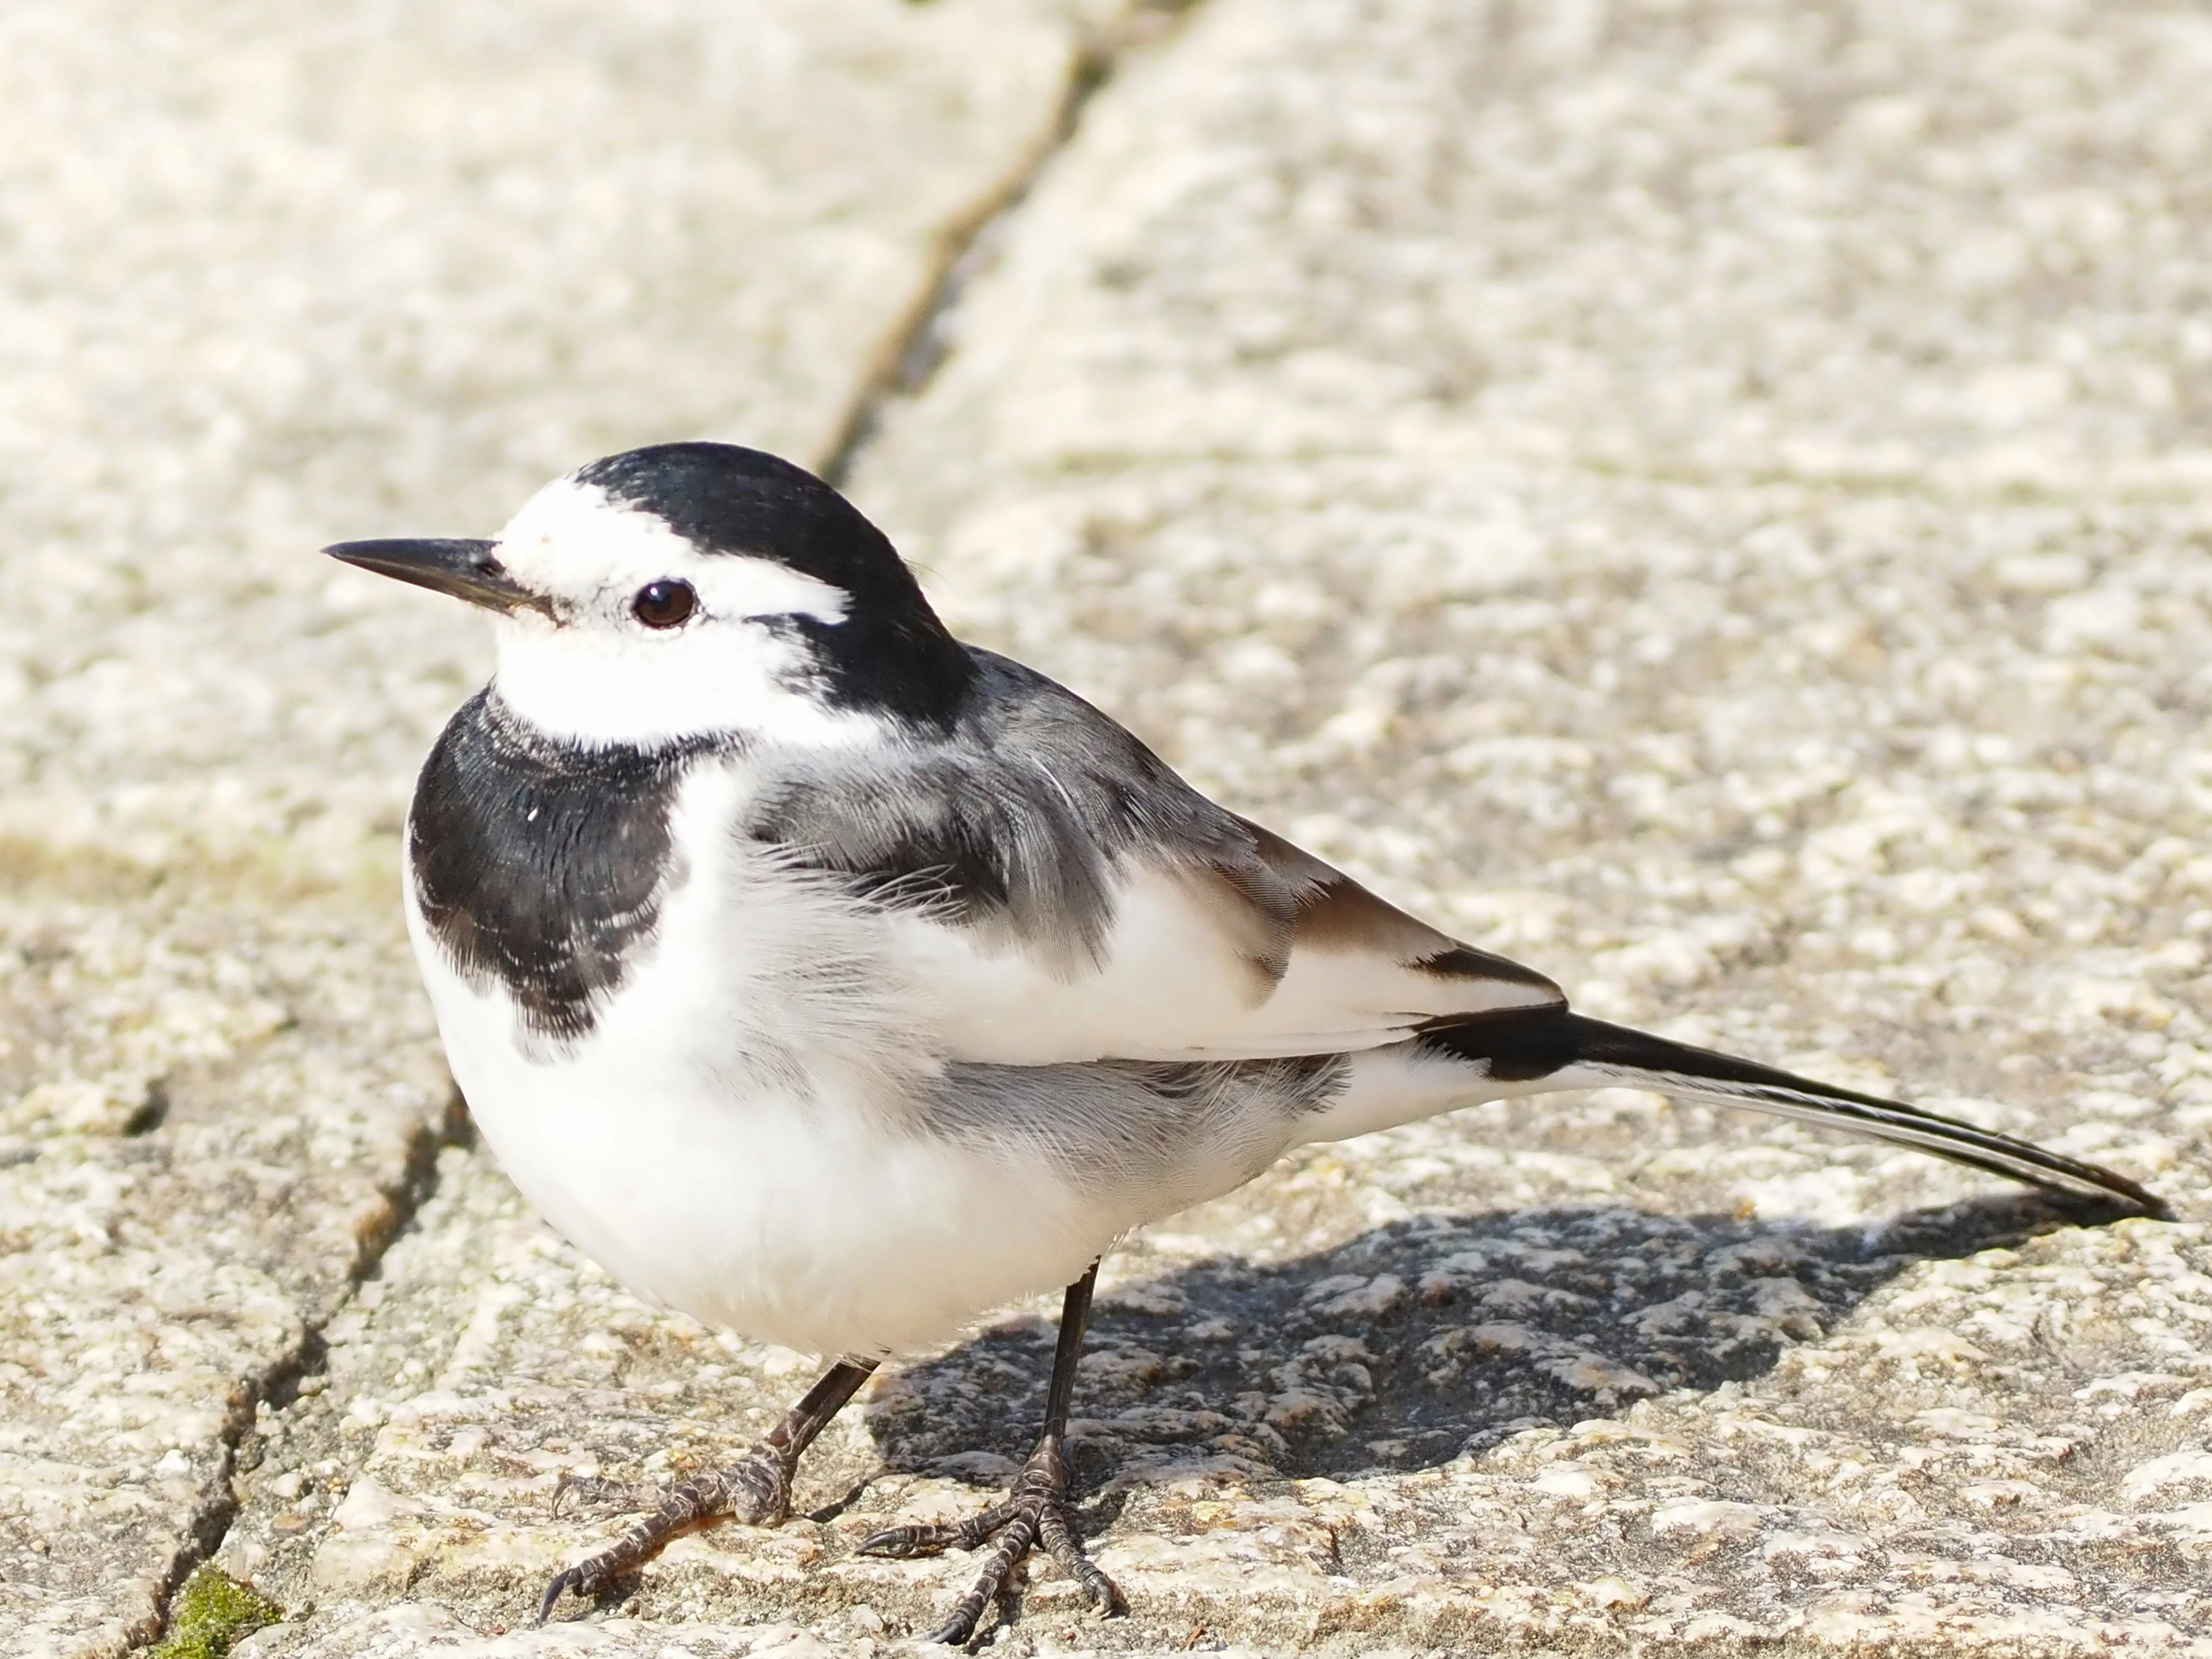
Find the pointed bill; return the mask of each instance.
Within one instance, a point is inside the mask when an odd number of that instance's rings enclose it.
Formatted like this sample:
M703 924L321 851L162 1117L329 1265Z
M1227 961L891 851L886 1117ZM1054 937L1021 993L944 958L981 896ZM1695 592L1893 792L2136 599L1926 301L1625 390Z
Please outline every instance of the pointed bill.
M504 613L528 608L550 616L549 602L514 580L498 560L496 541L451 538L395 538L343 542L324 547L322 552L341 562Z

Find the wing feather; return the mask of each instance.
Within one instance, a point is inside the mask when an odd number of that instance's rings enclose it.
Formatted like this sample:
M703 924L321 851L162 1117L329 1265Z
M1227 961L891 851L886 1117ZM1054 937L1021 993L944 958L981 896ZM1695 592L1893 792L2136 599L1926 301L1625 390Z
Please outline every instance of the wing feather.
M977 652L978 691L952 731L892 756L795 757L759 792L744 830L799 863L838 878L884 911L890 959L929 1003L947 1060L1044 1065L1108 1059L1192 1060L1275 1058L1376 1048L1443 1018L1565 1002L1550 980L1506 959L1478 951L1399 910L1313 854L1206 800L1121 726L1051 681L989 653Z

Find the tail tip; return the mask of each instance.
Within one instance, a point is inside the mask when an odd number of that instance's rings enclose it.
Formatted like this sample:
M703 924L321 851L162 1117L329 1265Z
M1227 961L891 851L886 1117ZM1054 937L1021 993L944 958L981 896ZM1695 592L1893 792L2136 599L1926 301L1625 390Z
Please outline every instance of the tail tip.
M2043 1190L2045 1201L2076 1226L2102 1226L2125 1220L2138 1219L2165 1223L2177 1222L2180 1217L2166 1198L2130 1182L2126 1189L2111 1189L2100 1194Z

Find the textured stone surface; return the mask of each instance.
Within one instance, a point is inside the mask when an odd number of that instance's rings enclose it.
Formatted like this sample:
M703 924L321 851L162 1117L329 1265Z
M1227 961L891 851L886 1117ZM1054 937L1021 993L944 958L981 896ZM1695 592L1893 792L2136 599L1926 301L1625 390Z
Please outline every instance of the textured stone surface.
M2185 1219L2057 1230L2031 1201L1928 1159L1624 1091L1486 1107L1287 1161L1250 1188L1132 1241L1112 1259L1077 1403L1086 1523L1133 1615L1099 1626L1041 1566L996 1651L2212 1652L2212 26L2197 11L2118 4L1474 4L1471 0L1210 0L1112 78L1072 141L963 265L958 302L907 358L908 393L883 411L854 489L923 562L949 611L1127 717L1203 784L1485 944L1535 961L1592 1010L1918 1098L2118 1165L2177 1199ZM588 258L539 307L501 255L568 222L521 185L426 169L431 300L380 333L374 277L314 313L338 332L325 364L287 381L250 351L206 353L218 410L264 408L225 440L191 413L76 380L77 422L4 415L30 434L10 501L39 504L9 823L37 882L15 970L9 1154L40 1197L0 1314L49 1320L49 1351L10 1339L9 1485L150 1585L191 1517L238 1505L217 1560L288 1608L238 1650L267 1659L416 1653L867 1653L919 1626L964 1582L963 1559L887 1565L849 1553L890 1516L945 1516L988 1502L1042 1412L1050 1305L878 1379L804 1468L784 1528L722 1528L679 1543L626 1596L523 1629L539 1585L625 1517L562 1478L643 1487L728 1456L804 1385L801 1358L664 1318L613 1288L538 1223L457 1130L419 1186L429 1196L376 1257L407 1152L427 1158L440 1096L375 873L414 750L471 667L474 635L428 607L287 562L317 536L436 523L477 529L540 473L685 421L802 452L834 429L910 296L866 329L819 323L838 303L764 265L720 333L723 244L636 206L633 152L426 94L411 118L555 155L634 279L678 284L675 313L592 283ZM1051 96L997 81L1007 17L972 0L872 11L935 47L872 59L1000 88L1021 144L963 151L974 202L1034 142ZM140 262L237 304L283 346L319 334L236 298L213 210L146 217L127 196L52 270L96 264L88 250L134 234L206 239ZM620 81L611 26L468 36L449 8L394 37L496 40L524 103L564 76ZM117 1630L152 1607L82 1566L9 1570L3 1605L46 1632ZM817 404L757 369L707 387L718 361L779 362L753 319L809 310L845 376ZM867 131L902 166L936 165L884 110L792 94L790 156L830 156ZM178 483L93 473L96 514L33 462L100 460L89 435L158 424ZM129 573L134 538L230 526L163 567L240 597L214 606ZM383 257L309 173L275 166L317 246ZM260 1405L194 1382L296 1357ZM424 166L344 128L323 166ZM618 362L584 325L594 295L630 307ZM888 171L869 201L891 226L925 194ZM202 1412L182 1469L144 1425ZM117 1139L167 1077L170 1127Z
M1553 970L1589 1008L1917 1096L2130 1168L2203 1214L2206 934L2207 362L2199 301L2212 276L2197 166L2212 120L2191 90L2212 50L2201 15L2132 6L1346 6L1217 0L1162 59L1104 96L944 324L944 366L866 454L854 488L935 573L959 618L1121 711L1203 781L1414 904ZM1193 1308L1225 1307L1240 1345L1305 1356L1251 1392L1300 1392L1286 1472L1346 1475L1355 1517L1287 1574L1322 1626L1382 1641L1726 1650L1780 1632L1802 1649L2175 1650L2212 1632L2200 1556L2206 1258L2196 1224L2019 1237L2002 1207L1941 1208L1988 1186L1929 1162L1748 1120L1609 1096L1486 1109L1310 1158L1187 1228L1311 1284L1257 1307L1210 1275ZM1107 1549L1173 1551L1199 1528L1133 1504L1106 1528ZM1233 1571L1192 1616L1234 1636L1266 1595ZM1230 1411L1241 1387L1187 1340L1158 1343ZM1280 1310L1355 1274L1342 1316L1294 1327Z
M623 5L33 3L0 15L0 545L9 605L0 625L0 1624L6 1651L106 1654L150 1636L180 1568L219 1540L232 1506L232 1452L261 1399L287 1400L326 1322L410 1208L447 1127L449 1093L396 921L396 830L416 757L486 662L479 623L316 559L322 541L380 532L486 532L543 479L604 450L705 429L821 459L837 444L963 228L1018 180L1053 133L1090 30L1109 13L1038 0Z
M2202 1224L2031 1237L2003 1205L1830 1231L1602 1200L1559 1177L1544 1143L1650 1122L1649 1103L1599 1100L1542 1121L1432 1127L1344 1158L1309 1154L1255 1190L1113 1257L1081 1382L1076 1437L1104 1564L1134 1601L1131 1620L1096 1627L1058 1575L1040 1569L1007 1650L1241 1645L1352 1654L1498 1639L1728 1650L1780 1618L1818 1646L1888 1638L1894 1650L1934 1652L2056 1632L2157 1652L2191 1616L2208 1534L2190 1444L2212 1401L2212 1367L2174 1338L2205 1318ZM853 1557L856 1538L896 1518L961 1514L1012 1470L1039 1414L1051 1336L1042 1305L875 1384L803 1467L793 1520L773 1532L726 1528L674 1545L605 1618L524 1628L538 1588L618 1523L618 1509L557 1500L563 1476L647 1486L740 1450L808 1375L800 1356L709 1336L624 1297L538 1224L479 1153L449 1149L438 1191L362 1299L331 1323L328 1373L247 1443L246 1506L218 1559L296 1613L248 1650L257 1656L380 1653L436 1628L473 1653L648 1652L677 1636L714 1654L787 1640L862 1653L923 1621L962 1584L963 1561L898 1565ZM1483 1143L1534 1145L1516 1180L1482 1179Z

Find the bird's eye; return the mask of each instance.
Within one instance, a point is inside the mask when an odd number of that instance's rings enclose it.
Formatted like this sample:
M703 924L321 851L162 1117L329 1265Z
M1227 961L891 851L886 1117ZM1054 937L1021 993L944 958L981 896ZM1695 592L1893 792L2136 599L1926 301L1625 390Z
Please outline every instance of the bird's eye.
M633 601L633 611L637 619L649 628L663 629L678 627L690 617L696 608L696 596L690 583L674 580L661 580L652 582L640 590Z

